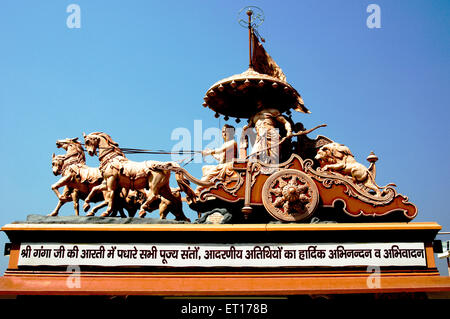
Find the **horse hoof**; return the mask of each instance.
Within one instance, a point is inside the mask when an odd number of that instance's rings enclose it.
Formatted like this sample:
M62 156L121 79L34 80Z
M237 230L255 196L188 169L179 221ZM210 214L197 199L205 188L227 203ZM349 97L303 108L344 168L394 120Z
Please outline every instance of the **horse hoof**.
M58 214L53 212L47 215L48 216L57 216Z
M139 216L140 218L144 218L146 216L146 212L145 211L141 211L140 213L139 211Z
M106 212L104 213L103 213L99 216L102 217L107 217L110 215Z
M94 212L90 212L85 215L88 217L94 216L95 213Z
M86 202L83 206L83 210L86 212L90 209L90 205L87 203Z

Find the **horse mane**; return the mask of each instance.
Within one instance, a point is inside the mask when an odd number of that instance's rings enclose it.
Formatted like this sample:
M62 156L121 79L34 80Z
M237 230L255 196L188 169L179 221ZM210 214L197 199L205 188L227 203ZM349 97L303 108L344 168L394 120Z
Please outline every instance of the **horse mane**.
M78 141L72 141L71 144L76 148L75 152L70 152L69 154L69 150L67 151L66 156L72 156L72 154L76 154L78 163L85 164L85 155L84 150L81 143Z
M89 135L94 135L102 137L107 141L108 145L113 145L111 146L119 147L119 144L112 139L107 133L101 132L94 132Z
M66 157L66 155L64 154L58 154L60 155L55 155L54 159L56 160L60 160L64 161Z
M94 132L89 135L93 135L98 136L102 138L106 141L108 145L113 147L117 153L118 152L119 152L121 156L125 157L125 156L121 149L120 150L119 144L112 139L107 133L101 132Z

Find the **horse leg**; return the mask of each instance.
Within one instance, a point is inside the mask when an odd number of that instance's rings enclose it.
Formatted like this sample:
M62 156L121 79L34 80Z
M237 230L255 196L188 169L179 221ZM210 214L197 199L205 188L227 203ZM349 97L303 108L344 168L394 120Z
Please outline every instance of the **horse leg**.
M79 194L77 189L74 189L71 195L72 195L72 198L74 206L74 211L75 209L76 216L79 216Z
M65 202L64 202L60 200L59 200L56 207L55 208L50 214L47 215L50 216L57 216L61 207L62 207Z
M140 193L143 193L143 191L136 190L131 192L128 191L126 195L123 199L124 206L128 213L128 217L133 217L136 215L137 211L140 206L142 202L142 201L140 197Z
M170 171L152 171L148 176L148 182L147 180L148 189L147 196L145 202L141 206L139 214L140 217L145 217L145 211L149 210L151 211L155 209L150 210L151 208L151 204L156 200L160 199L158 195L161 195L160 188L165 185L169 185L170 175Z
M106 211L102 214L101 213L101 217L107 217L113 212L114 208L115 192L116 194L117 183L116 178L113 176L106 180L106 184L107 190L105 193L107 194L107 198L104 199L108 202L108 207Z
M107 210L99 216L103 217L107 217L111 215L114 210L113 208L114 196L114 190L113 190L109 192L105 200L107 204Z
M126 218L127 216L124 212L124 208L126 208L127 202L126 204L126 199L129 193L129 190L125 188L121 188L120 193L119 191L116 198L119 208L118 208L120 215L121 218Z
M99 209L104 207L108 205L109 204L105 201L103 201L103 202L96 206L87 214L85 215L88 216L94 216L95 214Z
M69 199L65 199L63 200L59 200L57 205L53 211L53 212L48 215L49 216L57 216L61 207L65 204L65 203L70 201Z
M108 205L108 199L107 201L108 195L108 193L107 188L105 183L103 183L99 185L94 187L88 197L90 196L92 197L95 192L100 191L102 192L103 197L104 201L98 205L93 208L86 216L94 216L95 214L99 209L104 207Z
M117 210L113 210L108 216L109 217L116 217L117 215Z
M86 213L89 210L90 206L90 202L95 194L101 191L105 191L106 189L106 184L102 184L96 186L92 188L89 194L84 201L83 209Z
M128 217L133 217L135 216L137 212L137 208L131 207L127 207L128 215Z
M150 210L150 207L153 202L158 199L158 196L154 193L152 189L150 189L147 193L146 199L144 202L141 206L139 212L139 217L141 218L145 217L147 209L148 210Z
M161 199L161 202L159 206L160 219L166 219L167 216L169 212L169 205L171 204L164 199Z
M127 216L124 212L123 207L120 207L118 210L121 218L126 218Z
M71 177L72 176L67 176L63 177L57 182L51 186L51 188L55 193L59 200L64 200L65 198L59 193L58 189L63 186L66 186L69 181ZM66 187L65 190L67 189Z
M175 219L177 220L181 220L190 222L190 218L189 220L185 215L182 209L182 203L181 196L175 196L172 192L170 188L168 183L166 184L160 188L160 194L166 199L170 201L171 205L171 212L175 215Z
M51 213L47 216L57 216L61 207L65 204L65 203L70 201L71 200L67 198L70 193L70 189L66 184L63 194L62 199L59 199L57 206L55 208L52 213Z
M115 208L111 215L109 216L113 217L117 216L117 212L119 212L121 218L125 218L127 217L123 210L123 209L125 205L125 199L121 196L124 196L122 195L128 193L128 191L122 188L121 190L116 192L114 200L116 204L115 203Z

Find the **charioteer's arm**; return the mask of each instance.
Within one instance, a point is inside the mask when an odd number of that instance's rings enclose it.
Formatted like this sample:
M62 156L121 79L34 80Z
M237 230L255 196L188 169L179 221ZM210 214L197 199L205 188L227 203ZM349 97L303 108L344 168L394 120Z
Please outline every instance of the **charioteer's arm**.
M214 149L205 149L202 153L203 156L211 155L212 156L217 160L220 162L222 161L224 156L222 155L229 149L232 147L234 147L234 145L232 141L231 141L224 143L221 147Z
M281 115L280 115L276 117L276 120L281 123L284 127L286 131L286 137L290 137L293 136L292 129L292 127L289 121L287 121L285 117Z
M213 149L206 149L202 151L202 155L205 156L211 155L212 156L216 158L215 154L216 155L218 155L224 152L225 150L222 146L221 148Z

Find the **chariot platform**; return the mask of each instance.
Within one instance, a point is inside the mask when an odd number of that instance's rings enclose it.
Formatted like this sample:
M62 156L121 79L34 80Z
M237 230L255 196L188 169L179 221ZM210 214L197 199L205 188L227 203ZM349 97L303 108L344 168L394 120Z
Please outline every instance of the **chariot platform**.
M20 222L3 226L1 230L6 233L11 243L6 246L10 265L0 280L0 295L30 295L169 296L274 296L315 295L417 293L450 292L450 278L438 275L433 252L433 241L441 226L435 223L400 223L248 224L226 225L184 224L116 224L34 223Z

